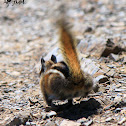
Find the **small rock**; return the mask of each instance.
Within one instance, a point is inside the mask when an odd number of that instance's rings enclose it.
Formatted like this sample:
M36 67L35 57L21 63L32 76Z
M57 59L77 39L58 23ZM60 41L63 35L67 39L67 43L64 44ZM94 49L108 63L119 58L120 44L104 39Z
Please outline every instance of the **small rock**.
M91 27L87 27L85 30L85 32L91 32L92 30L92 28Z
M125 114L126 116L126 106L125 109L121 110L121 114Z
M3 112L4 110L4 108L0 107L0 112Z
M7 93L14 91L13 90L9 88L10 89L6 88L5 87L4 92Z
M58 114L54 111L52 111L48 113L47 116L48 118L49 116L49 118L57 115Z
M100 83L98 84L102 83L105 83L110 84L110 83L107 76L101 75L100 75L96 77L96 81Z
M3 99L8 99L10 97L5 95L4 94Z
M122 107L122 109L126 111L126 107Z
M83 118L77 120L77 122L82 124L83 123L87 121L87 119L83 117Z
M12 76L19 76L20 74L20 72L14 71L10 73Z
M14 85L16 85L16 83L14 82L10 83L7 85L10 86L10 87Z
M98 91L106 93L106 88L102 86L98 89Z
M50 121L46 123L45 126L57 126L54 122Z
M6 124L6 126L11 126L24 124L25 126L25 124L28 120L29 118L30 120L30 113L27 114L27 113L22 112L22 114L20 114L10 119Z
M126 64L126 56L122 58L123 63Z
M39 122L41 123L39 124L44 124L45 121L43 120Z
M109 58L116 62L119 61L119 55L118 55L111 53L109 56Z
M91 120L87 121L89 122L83 123L85 126L90 126L93 122L92 118Z
M80 123L72 121L67 120L63 120L60 125L61 126L80 126Z
M1 84L7 84L7 82L5 81L0 81Z
M126 74L121 74L122 77L126 77Z
M121 96L116 96L114 100L115 103L118 102L116 103L121 102L122 98Z
M117 92L121 92L126 91L126 89L119 89L117 88L113 91Z
M26 122L26 126L36 126L36 123L32 122Z
M47 114L42 112L42 114L41 112L42 118L43 120L47 119Z
M126 123L126 117L122 118L118 123L120 125L122 125L125 121Z
M122 80L120 80L117 82L124 84L126 83L125 79L124 81Z
M110 55L111 53L118 54L123 51L125 51L125 47L126 46L122 47L116 43L114 43L112 39L108 39L106 43L106 46L101 55L102 57L106 57Z
M112 50L111 47L106 47L102 53L101 56L103 57L107 57L111 52L112 54Z
M110 122L114 119L112 117L108 117L105 121L108 122Z
M112 106L113 105L109 105L105 107L104 110L110 110Z
M121 111L121 108L117 108L117 109L113 111L116 113L117 113Z
M39 113L37 113L32 115L36 118L41 118L42 115Z
M110 37L106 42L106 46L109 47L113 47L114 45L114 43L112 39Z
M85 8L87 9L84 9L85 14L86 13L90 13L94 11L95 9L96 8L92 5L89 5Z
M117 68L115 66L111 65L106 65L110 68Z
M111 69L110 71L106 73L109 77L114 77L115 73L116 73L114 69Z

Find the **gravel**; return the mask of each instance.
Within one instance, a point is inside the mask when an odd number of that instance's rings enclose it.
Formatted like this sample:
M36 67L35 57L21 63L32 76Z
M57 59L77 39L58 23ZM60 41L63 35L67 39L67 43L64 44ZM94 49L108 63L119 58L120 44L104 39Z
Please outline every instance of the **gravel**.
M67 125L71 126L88 125L112 125L114 126L119 125L126 126L126 108L125 110L126 102L126 30L126 1L124 0L116 1L118 0L93 0L89 1L77 0L79 1L73 0L66 1L52 0L48 1L44 0L27 0L25 4L21 4L19 5L10 3L8 7L3 1L0 1L0 49L0 125L33 125L42 126L49 125L59 126ZM58 27L56 25L56 21L61 17L63 13L68 21L72 32L77 40L77 46L79 57L83 71L90 73L94 78L99 87L97 92L93 92L86 98L74 99L74 104L69 107L65 107L63 104L64 101L59 101L60 107L56 110L52 110L46 111L46 105L40 90L39 81L40 58L43 57L47 60L53 54L57 56L59 61L63 59L58 45L59 37Z

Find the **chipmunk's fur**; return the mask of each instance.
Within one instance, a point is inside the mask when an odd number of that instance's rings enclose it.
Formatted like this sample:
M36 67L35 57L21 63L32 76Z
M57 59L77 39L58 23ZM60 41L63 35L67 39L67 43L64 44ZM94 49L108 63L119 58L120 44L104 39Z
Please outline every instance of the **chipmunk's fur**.
M62 53L64 57L65 61L59 62L57 64L57 60L55 56L53 54L50 61L45 61L42 57L41 61L42 67L40 73L41 76L40 81L41 90L43 94L44 98L46 102L49 106L52 104L52 100L66 100L64 99L72 100L72 98L80 96L83 97L87 96L87 95L92 89L93 85L93 81L92 77L88 74L83 72L81 69L77 54L74 44L74 39L70 32L68 30L64 25L61 25L61 35L60 37Z

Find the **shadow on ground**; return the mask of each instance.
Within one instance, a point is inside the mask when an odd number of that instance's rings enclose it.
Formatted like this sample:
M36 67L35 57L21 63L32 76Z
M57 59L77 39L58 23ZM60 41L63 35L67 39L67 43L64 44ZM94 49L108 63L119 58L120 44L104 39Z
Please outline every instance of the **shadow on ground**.
M90 116L94 114L97 114L98 111L96 111L100 108L102 108L100 103L96 100L93 98L91 98L87 101L82 101L80 102L82 103L68 106L67 105L64 109L63 105L60 105L57 110L57 116L60 117L71 120L77 120L84 117L87 118L89 117L87 116Z

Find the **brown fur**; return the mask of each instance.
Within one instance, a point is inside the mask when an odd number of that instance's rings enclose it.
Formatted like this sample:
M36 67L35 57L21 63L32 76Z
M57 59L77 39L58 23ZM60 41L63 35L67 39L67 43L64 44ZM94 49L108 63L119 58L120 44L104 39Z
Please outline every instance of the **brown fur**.
M64 62L59 62L57 63L56 57L53 55L52 54L51 60L45 62L43 58L42 57L41 64L42 62L41 77L40 82L41 90L43 94L44 98L49 106L52 104L52 100L63 100L68 99L68 100L78 96L85 97L91 90L93 86L93 80L91 76L89 74L82 72L79 61L78 60L77 53L74 45L74 41L73 37L67 29L63 26L61 28L61 43L62 53L64 56L66 63Z
M77 80L84 77L83 76L80 66L80 63L79 63L77 54L74 43L75 40L66 27L62 26L60 32L61 30L61 35L60 37L62 53L63 53L65 60L70 68L70 71L73 79L74 77L75 81L77 78Z

